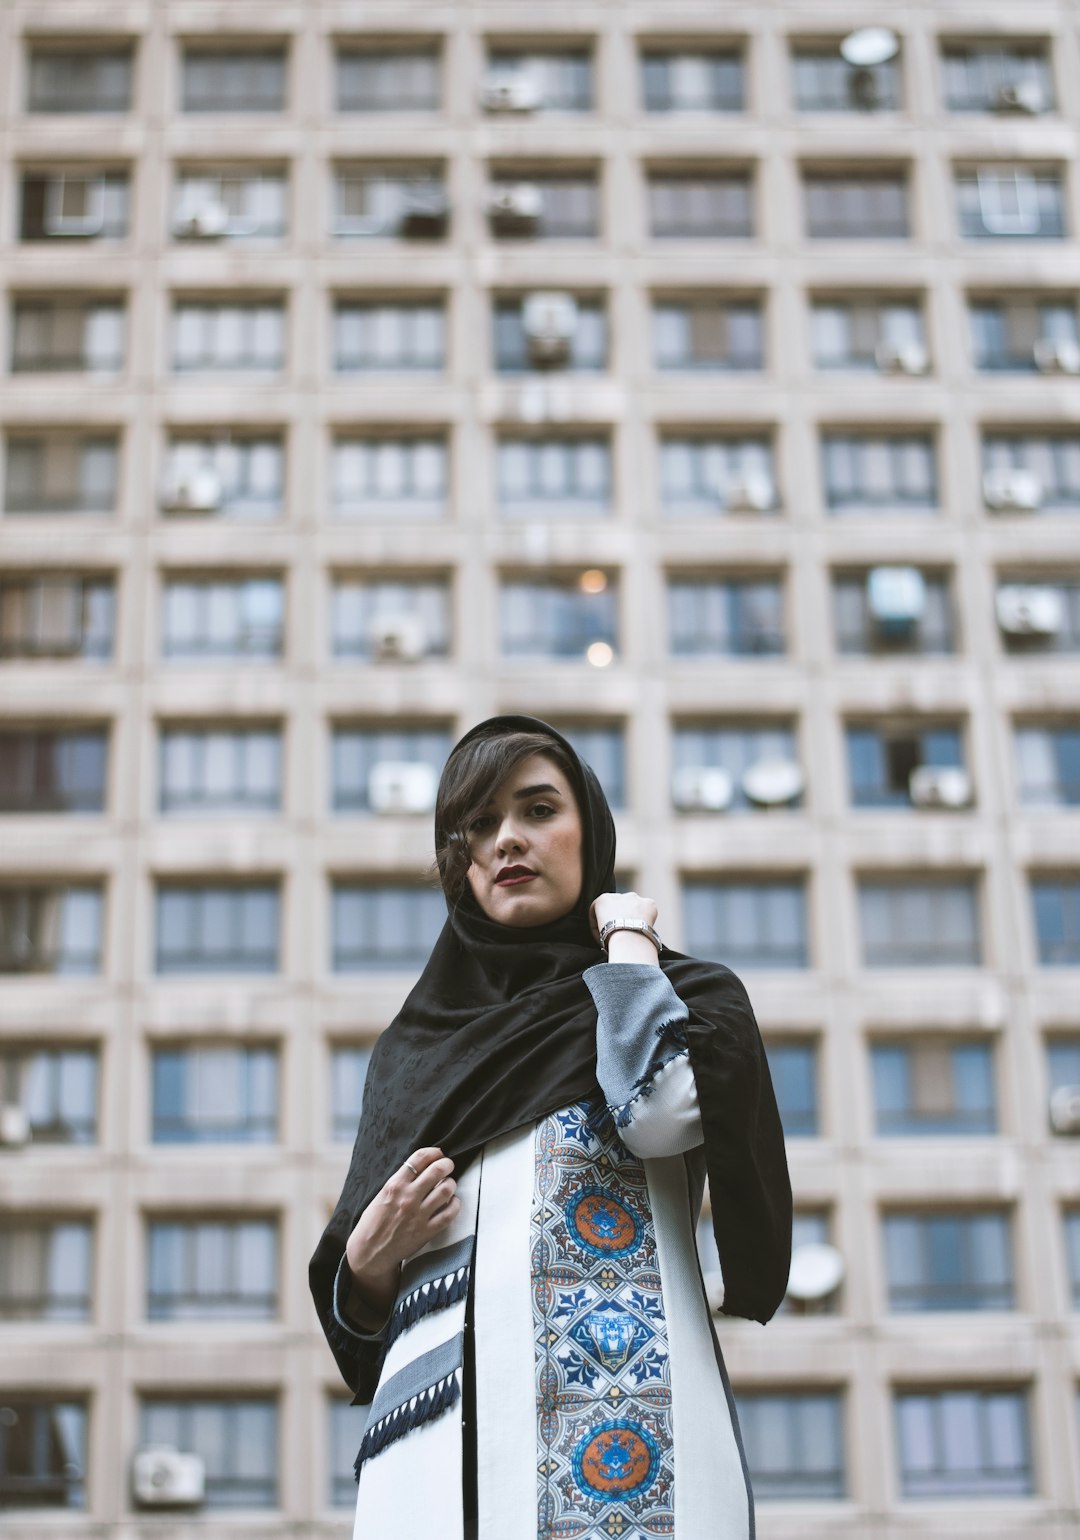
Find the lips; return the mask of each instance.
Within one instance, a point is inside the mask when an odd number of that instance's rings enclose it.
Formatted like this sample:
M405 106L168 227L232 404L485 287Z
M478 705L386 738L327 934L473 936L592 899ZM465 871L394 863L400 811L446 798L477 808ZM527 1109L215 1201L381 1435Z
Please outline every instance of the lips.
M537 874L527 867L521 866L511 866L503 869L495 880L495 884L499 886L511 886L523 884L534 879Z

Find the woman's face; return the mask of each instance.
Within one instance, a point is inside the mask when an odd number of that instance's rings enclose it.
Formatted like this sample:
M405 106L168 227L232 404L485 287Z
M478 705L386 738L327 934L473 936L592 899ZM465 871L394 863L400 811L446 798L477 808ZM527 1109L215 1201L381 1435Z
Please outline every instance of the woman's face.
M521 927L544 925L569 913L579 898L582 882L582 820L570 783L558 765L541 752L519 762L495 791L488 805L474 818L466 831L472 861L467 874L472 893L485 915L503 924Z

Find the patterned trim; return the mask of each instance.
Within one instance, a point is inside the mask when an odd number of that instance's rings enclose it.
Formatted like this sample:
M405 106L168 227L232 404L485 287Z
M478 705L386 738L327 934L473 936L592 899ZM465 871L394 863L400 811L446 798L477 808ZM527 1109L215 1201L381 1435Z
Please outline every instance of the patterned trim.
M427 1315L461 1301L468 1293L470 1272L476 1238L472 1235L454 1245L423 1253L405 1266L399 1291L386 1331L387 1348L406 1330Z
M457 1404L461 1398L464 1351L464 1333L459 1334L414 1360L379 1389L372 1406L369 1424L354 1465L355 1478L358 1482L364 1462L413 1430L435 1419Z

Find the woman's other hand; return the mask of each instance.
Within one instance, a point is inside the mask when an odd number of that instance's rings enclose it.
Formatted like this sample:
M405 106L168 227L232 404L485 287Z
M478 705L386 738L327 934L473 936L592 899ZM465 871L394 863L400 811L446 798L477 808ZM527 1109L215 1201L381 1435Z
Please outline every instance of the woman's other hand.
M357 1289L373 1313L384 1319L395 1297L401 1264L433 1239L457 1217L462 1207L453 1178L454 1162L437 1147L426 1147L413 1152L364 1211L348 1238L345 1255Z

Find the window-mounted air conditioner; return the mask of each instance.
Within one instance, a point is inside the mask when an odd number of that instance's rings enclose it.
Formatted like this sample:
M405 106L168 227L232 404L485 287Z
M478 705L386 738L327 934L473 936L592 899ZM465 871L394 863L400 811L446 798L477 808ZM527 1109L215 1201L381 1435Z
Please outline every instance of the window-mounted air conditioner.
M770 478L761 474L749 474L735 477L728 483L724 497L725 510L733 513L763 513L771 510L775 504L775 492Z
M542 104L542 93L538 79L533 75L524 71L509 73L502 71L488 74L481 89L481 107L489 113L527 113L537 110Z
M32 1133L29 1116L23 1107L17 1104L0 1104L0 1148L9 1149L22 1148L31 1141Z
M219 201L210 201L182 214L177 220L174 226L174 234L181 239L206 240L221 238L227 233L230 222L230 214L226 205Z
M916 568L908 566L877 566L869 572L867 580L867 599L870 616L877 629L885 635L906 635L916 626L925 609L926 586L923 574Z
M180 1452L170 1447L151 1447L136 1452L133 1464L133 1490L136 1503L146 1507L195 1507L201 1505L204 1499L205 1477L204 1462L199 1456Z
M1039 477L1032 471L1017 467L998 467L986 472L983 479L984 502L992 510L1010 512L1031 512L1038 509L1042 501L1043 491Z
M742 789L750 801L762 807L779 806L792 802L801 795L804 785L803 768L795 761L779 758L766 758L758 761L747 767L741 778Z
M1033 345L1033 355L1036 366L1040 372L1073 375L1080 374L1080 343L1072 339L1062 339L1040 338Z
M929 367L929 354L922 342L914 341L899 343L884 340L879 342L875 350L875 360L879 369L884 373L916 376L925 374Z
M720 767L681 767L674 772L672 783L672 799L675 807L683 811L698 811L719 812L728 808L732 800L734 788L732 777L728 771Z
M448 224L450 208L448 197L441 187L414 186L405 189L398 219L398 233L406 237L433 237L445 234Z
M577 303L572 295L559 292L540 291L530 294L525 298L522 308L522 322L531 361L536 363L551 364L565 361L570 355L577 324Z
M383 663L409 663L418 661L424 656L427 646L427 638L423 620L418 616L405 614L376 616L370 626L370 641L373 660Z
M541 217L543 206L542 190L535 184L523 182L495 187L488 196L488 217L494 229L506 233L529 234L534 232Z
M212 466L205 466L180 473L169 471L164 479L161 491L161 506L165 512L190 514L213 513L220 509L222 501L222 488L220 478Z
M1045 100L1042 88L1038 81L1031 79L1001 83L994 94L992 104L994 109L1001 112L1019 112L1034 115L1040 114L1045 109Z
M1050 1100L1050 1123L1054 1132L1061 1135L1074 1136L1080 1135L1080 1085L1064 1085L1056 1089L1052 1094Z
M798 1246L792 1251L786 1297L802 1304L825 1299L836 1291L843 1279L845 1272L845 1262L842 1252L826 1242L812 1242Z
M368 800L373 810L381 814L412 814L429 812L435 807L438 779L433 767L425 763L409 762L381 761L375 763L370 770L368 785Z
M961 767L918 766L909 776L909 791L912 803L921 808L958 809L968 806L971 801L972 790L970 778L966 770Z
M1064 603L1061 593L1054 588L1024 585L1004 585L998 589L996 596L996 612L1000 628L1008 634L1019 636L1048 637L1055 635L1060 630L1064 620Z

